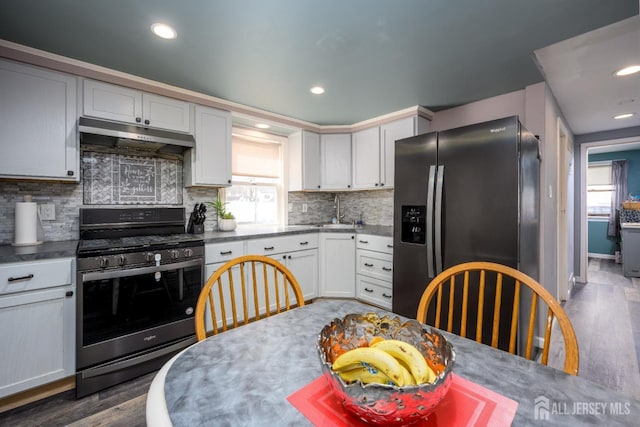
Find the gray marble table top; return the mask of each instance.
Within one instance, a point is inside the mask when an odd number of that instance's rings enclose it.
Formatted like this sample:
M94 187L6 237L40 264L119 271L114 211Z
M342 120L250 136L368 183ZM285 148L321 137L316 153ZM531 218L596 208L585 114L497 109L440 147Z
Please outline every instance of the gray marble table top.
M182 353L169 368L165 381L164 390L167 410L174 426L291 426L310 425L309 421L285 399L322 374L316 347L317 336L324 325L349 313L375 312L382 315L391 313L353 300L318 300L313 303L215 336L196 344ZM591 425L624 426L638 425L640 417L640 402L591 382L464 338L444 333L453 344L456 351L455 373L518 402L518 407L513 425ZM536 400L548 410L548 421L536 420Z

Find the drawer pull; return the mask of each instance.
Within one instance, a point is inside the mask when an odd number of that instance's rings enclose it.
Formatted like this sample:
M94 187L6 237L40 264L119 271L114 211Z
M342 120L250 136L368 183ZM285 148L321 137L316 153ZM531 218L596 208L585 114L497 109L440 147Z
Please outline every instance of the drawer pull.
M388 272L392 271L392 268L382 267L383 270Z
M301 242L298 244L303 245L307 245L310 243L307 241L303 241L305 242Z
M72 297L74 294L74 292L72 291L67 291L65 294L66 297Z
M359 243L367 244L370 242L363 240L359 240Z
M374 292L373 289L365 288L364 287L364 291L371 293Z
M386 247L389 248L393 248L393 245L391 244L387 244Z
M222 251L221 250L220 255L230 255L232 254L232 250L228 250L230 251Z
M364 266L369 267L373 267L373 264L368 263L364 263Z
M382 293L382 296L389 299L392 298L392 295L389 295L385 293Z
M271 247L264 247L264 250L267 251L274 250L274 246L269 246Z
M17 277L10 277L8 278L8 282L12 282L24 280L29 280L33 278L35 276L32 274L28 274L28 275Z

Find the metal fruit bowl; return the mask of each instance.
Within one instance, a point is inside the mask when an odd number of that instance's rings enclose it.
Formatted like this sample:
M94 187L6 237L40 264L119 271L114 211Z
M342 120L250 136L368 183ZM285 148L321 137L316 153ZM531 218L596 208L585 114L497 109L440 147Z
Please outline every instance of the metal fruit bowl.
M333 392L341 401L345 409L369 423L379 425L406 425L425 419L437 406L447 393L452 379L451 374L455 358L455 353L451 344L437 331L414 320L403 322L397 317L380 317L373 312L363 314L348 314L342 319L335 319L323 328L319 336L317 346L323 371L328 379ZM373 383L364 385L359 381L347 385L331 367L335 359L344 351L367 345L374 336L380 336L386 339L397 339L414 345L425 357L429 365L437 375L437 379L432 383L401 387Z

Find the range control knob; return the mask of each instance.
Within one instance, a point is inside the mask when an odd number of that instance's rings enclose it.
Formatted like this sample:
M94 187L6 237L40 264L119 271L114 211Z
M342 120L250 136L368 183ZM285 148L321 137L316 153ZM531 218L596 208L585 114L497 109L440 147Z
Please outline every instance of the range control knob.
M189 248L185 248L187 249L184 249L184 256L187 257L191 257L193 254L193 250Z
M105 268L109 266L109 260L107 257L103 257L98 260L99 265L101 268Z
M125 256L126 255L119 255L118 259L118 263L120 266L124 266L126 264L127 260Z
M171 259L177 259L179 256L180 255L178 250L172 250L171 249L170 254Z
M154 260L154 253L150 252L146 252L144 256L145 261L150 262Z

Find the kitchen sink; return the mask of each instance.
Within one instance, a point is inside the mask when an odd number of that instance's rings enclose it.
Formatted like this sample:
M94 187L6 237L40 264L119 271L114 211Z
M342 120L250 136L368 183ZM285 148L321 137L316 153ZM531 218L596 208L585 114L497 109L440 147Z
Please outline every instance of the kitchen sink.
M322 227L325 228L344 229L355 229L355 226L352 224L335 224L331 223L333 224L323 224Z

